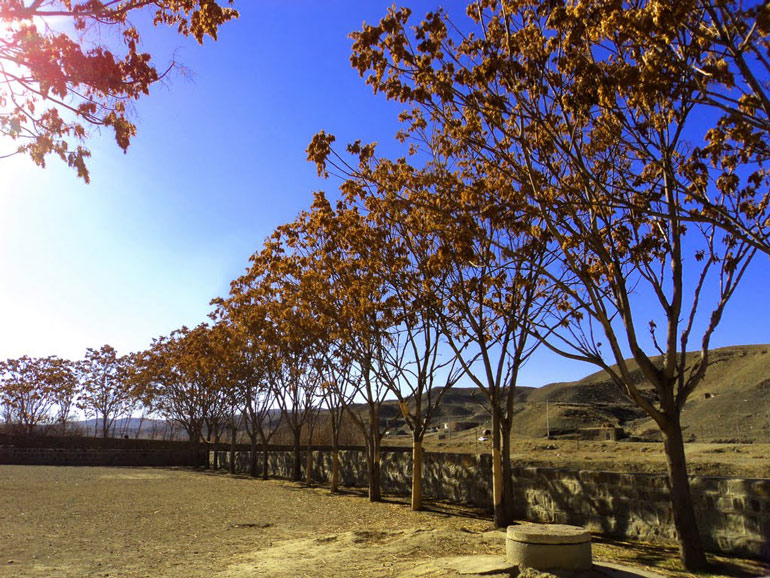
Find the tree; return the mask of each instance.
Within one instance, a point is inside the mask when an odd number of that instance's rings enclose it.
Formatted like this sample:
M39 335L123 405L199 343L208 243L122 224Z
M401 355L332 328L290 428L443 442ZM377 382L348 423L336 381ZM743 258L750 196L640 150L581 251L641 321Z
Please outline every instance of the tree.
M23 356L17 359L9 359L4 362L0 363L0 376L1 380L0 398L4 407L4 419L10 425L20 427L26 434L31 434L37 426L50 420L50 411L55 401L50 384L44 378L42 370L44 362L39 359Z
M84 145L90 127L107 127L113 131L118 146L125 151L136 132L136 127L129 117L129 104L147 94L151 86L162 79L174 64L164 71L159 71L149 53L139 51L143 32L131 21L147 14L154 24L174 27L180 35L193 37L202 44L206 36L216 39L219 26L238 16L235 10L224 5L233 3L210 0L3 0L0 6L0 133L20 143L15 152L29 154L36 165L45 166L46 157L52 154L61 158L88 183L89 177L86 160L91 154ZM106 38L120 38L118 42L107 42Z
M107 344L97 350L89 348L82 363L81 370L82 388L77 406L87 414L95 418L95 430L105 438L109 437L113 430L114 423L117 418L130 415L136 404L137 400L129 386L126 376L126 358L119 356L114 348Z
M267 445L275 434L283 416L281 413L276 419L275 393L270 381L271 367L276 361L268 347L257 338L262 335L257 328L264 322L264 317L248 315L254 311L247 312L242 310L233 318L234 312L229 308L231 303L222 299L216 299L212 302L218 306L215 315L220 324L226 324L232 335L230 361L238 377L235 386L240 403L239 407L243 422L251 442L249 472L252 477L257 477L257 442L259 438L262 450L262 476L265 481L268 477L268 460ZM249 329L240 324L237 320L248 323Z
M225 428L232 423L234 415L233 403L239 400L239 393L230 390L237 387L241 368L230 360L237 350L232 344L229 334L230 328L219 324L213 326L203 323L191 329L184 326L168 335L154 340L151 347L142 354L138 362L137 382L142 384L142 400L168 419L181 424L197 452L200 448L200 441L205 438L207 442L218 443ZM218 466L218 449L215 445L214 456L214 466ZM208 465L209 455L206 451Z
M376 349L377 358L375 368L378 377L398 401L404 421L412 433L412 473L411 506L414 511L422 509L422 487L423 441L444 396L463 374L462 366L447 344L443 320L445 310L442 291L438 286L447 278L437 253L441 247L429 230L434 232L432 214L415 201L422 184L415 171L397 171L390 163L382 163L373 171L353 176L343 184L349 202L357 202L366 213L369 224L380 232L383 243L378 246L378 259L368 262L372 274L380 278L390 314L381 324L385 346ZM364 154L363 165L369 159Z
M258 436L260 441L262 450L262 476L265 481L268 477L268 459L267 446L280 424L282 413L276 419L274 391L263 379L268 373L252 354L246 353L250 358L248 363L251 370L251 376L244 381L243 390L245 423L247 431L251 441L250 466L250 476L257 477L257 462L256 449Z
M298 481L302 478L301 449L302 432L306 429L308 442L308 457L310 457L314 421L317 414L317 396L319 376L314 372L309 359L302 353L298 354L285 351L281 354L281 360L277 368L270 376L273 389L273 397L281 411L282 419L290 430L292 435L294 459L293 474L293 480ZM310 483L310 469L306 467L306 481Z
M695 148L690 162L693 172L714 175L710 178L716 187L698 186L690 188L693 205L682 218L717 225L731 235L742 239L770 256L770 175L765 166L770 157L770 94L766 80L770 71L768 56L770 25L770 7L765 3L745 3L734 0L693 0L681 4L677 10L670 10L652 27L644 31L643 41L648 44L651 36L662 36L667 42L655 42L658 60L698 90L692 95L697 108L704 110L698 115L709 117L702 144ZM697 63L686 57L689 44L697 44L701 50Z
M531 337L534 330L554 308L555 295L542 281L541 269L550 260L541 244L511 230L497 220L466 206L461 212L471 216L459 222L474 224L462 234L463 243L454 242L454 251L447 251L448 239L452 238L452 225L445 221L443 257L447 280L437 298L446 305L440 319L449 343L465 373L486 399L491 414L493 499L496 526L505 527L514 520L514 501L511 465L511 439L515 410L514 403L519 372L541 343Z
M302 213L294 222L278 230L278 234L286 237L292 250L298 252L302 259L294 292L315 321L314 330L321 333L316 342L327 343L332 353L325 357L325 371L335 371L336 378L325 382L337 387L336 396L347 410L347 414L364 439L367 461L369 501L379 501L381 497L380 467L381 461L380 447L384 431L380 418L380 409L389 391L376 366L385 356L384 350L391 346L386 329L391 326L393 302L386 293L381 266L387 253L385 231L372 226L356 207L342 200L333 208L322 193L317 193L310 210Z
M269 360L259 368L265 372L266 382L272 390L271 398L281 411L281 420L291 432L294 452L293 478L296 482L302 478L301 449L302 432L306 429L310 443L317 408L319 375L314 369L314 351L312 345L312 322L307 310L297 298L293 290L296 282L300 264L296 256L289 251L279 230L274 233L262 249L250 257L252 264L247 274L232 282L229 300L218 300L229 316L242 330L253 347L262 351L256 355Z
M188 328L183 327L167 336L154 339L150 348L142 353L137 363L139 378L142 384L142 399L144 403L172 422L180 423L187 434L190 441L198 450L204 426L203 412L207 402L207 390L203 385L189 379L183 361L183 349L186 335L190 332Z
M512 199L511 184L491 173L485 160L467 157L452 170L457 159L447 154L427 132L420 129L415 145L427 150L429 161L419 170L404 158L393 161L375 158L375 145L350 144L347 149L358 156L358 167L349 164L332 147L334 136L318 133L308 149L309 158L317 163L321 175L328 167L350 178L342 185L347 194L360 196L378 226L393 230L382 251L400 246L401 255L380 271L399 309L394 327L405 339L392 338L384 367L394 369L401 365L396 360L409 364L409 354L395 354L398 344L410 348L416 363L410 386L399 383L406 374L386 381L402 402L402 390L409 392L419 413L406 419L419 442L446 388L436 396L431 394L439 366L435 365L441 340L455 354L442 363L460 367L488 400L492 420L493 462L493 498L496 525L504 526L512 522L514 514L510 445L518 372L540 343L530 337L534 329L554 308L556 298L544 282L541 270L551 261L541 241L529 238L527 204L501 206L499 198ZM445 386L452 385L460 376L449 369ZM424 415L421 410L424 396L428 402ZM433 367L424 364L432 359Z
M464 34L441 12L433 13L409 32L409 10L393 10L381 23L356 33L352 63L375 89L411 105L403 116L406 134L420 133L429 124L436 127L445 156L482 164L515 195L501 197L497 204L530 207L529 235L548 249L558 265L540 270L560 292L560 325L538 333L552 349L603 368L626 394L655 420L664 436L674 515L683 563L689 570L704 568L706 561L689 496L680 420L682 406L706 374L709 341L755 250L746 235L719 233L714 219L693 219L701 209L696 198L709 193L735 219L755 215L750 204L744 206L734 175L741 159L728 154L707 165L701 151L686 142L700 134L712 141L725 126L713 126L692 112L703 102L702 86L681 68L710 70L711 48L681 26L667 27L671 20L699 25L703 14L686 2L669 5L653 1L633 5L587 1L567 5L524 0L472 3L468 10L474 34ZM631 378L627 355L633 357L654 392L642 391ZM687 355L694 333L699 332L697 356ZM664 57L674 45L678 62Z
M350 377L350 364L344 362L344 360L336 359L333 354L324 353L325 361L321 374L325 377L320 386L322 401L325 406L330 425L332 452L332 469L329 486L331 492L335 493L339 490L340 476L340 452L339 447L343 421L346 411L345 399ZM351 389L358 389L355 383Z
M231 474L235 474L235 457L238 431L243 419L242 411L244 400L243 381L246 377L246 368L242 365L237 332L228 323L220 321L209 328L207 332L207 347L202 359L211 377L212 389L219 403L222 425L222 430L229 429L230 437L230 448L228 469ZM215 450L215 467L218 467L218 450Z
M66 433L67 424L72 408L75 404L80 391L80 378L77 364L65 359L51 356L40 360L42 364L40 378L48 387L56 408L55 421L60 426L62 435Z
M199 406L203 429L203 434L208 444L214 444L213 459L213 466L216 470L219 465L219 442L226 427L229 408L227 370L222 364L227 354L222 342L220 333L217 327L202 323L184 334L179 360L181 370L188 385L198 392L197 399Z

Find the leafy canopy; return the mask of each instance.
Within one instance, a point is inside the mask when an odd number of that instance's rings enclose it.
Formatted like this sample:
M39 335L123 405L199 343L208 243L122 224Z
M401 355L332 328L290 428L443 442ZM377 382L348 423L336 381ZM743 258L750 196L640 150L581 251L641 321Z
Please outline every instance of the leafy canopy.
M171 68L159 71L149 53L141 51L141 31L132 21L144 14L150 14L154 25L174 26L180 35L194 37L201 45L206 36L216 39L219 26L239 15L234 9L223 5L233 3L210 0L0 0L0 134L14 142L15 148L0 155L28 154L37 165L44 167L47 157L52 154L62 159L88 183L89 175L86 160L91 155L85 144L89 127L110 127L118 145L125 152L137 128L129 117L129 104L149 93L150 86L162 79Z

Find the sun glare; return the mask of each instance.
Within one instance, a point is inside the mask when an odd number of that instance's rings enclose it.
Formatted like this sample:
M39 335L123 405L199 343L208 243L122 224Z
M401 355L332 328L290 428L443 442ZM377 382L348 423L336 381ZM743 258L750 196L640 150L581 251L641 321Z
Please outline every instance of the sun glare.
M0 58L2 58L2 66L8 66L9 63L6 58L6 52L13 46L12 37L14 31L18 29L19 23L17 20L9 18L0 17Z

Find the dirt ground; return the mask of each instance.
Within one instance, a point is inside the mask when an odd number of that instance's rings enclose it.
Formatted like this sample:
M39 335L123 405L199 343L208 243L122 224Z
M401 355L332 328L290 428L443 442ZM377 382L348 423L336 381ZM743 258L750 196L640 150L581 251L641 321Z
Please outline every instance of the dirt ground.
M620 441L589 441L570 439L513 439L511 461L517 467L524 465L623 472L665 473L666 469L663 444ZM685 447L689 472L693 475L762 478L770 477L770 444L686 443ZM483 432L474 430L452 434L452 439L439 440L437 435L426 436L424 444L426 451L470 453L490 453L491 441L478 441ZM390 437L385 440L384 444L410 446L411 440L407 437L396 438Z
M442 504L428 504L429 511L411 512L402 498L388 498L384 503L372 503L355 491L332 496L325 488L310 488L280 480L264 481L215 473L182 469L53 467L41 466L0 466L0 577L5 578L157 578L218 578L332 576L341 578L368 577L442 577L458 575L440 570L446 557L504 554L504 532L495 530L486 512ZM683 576L676 568L674 551L654 546L594 542L594 560L630 562L658 568L665 576ZM770 574L755 563L721 559L726 570L718 575L751 576Z

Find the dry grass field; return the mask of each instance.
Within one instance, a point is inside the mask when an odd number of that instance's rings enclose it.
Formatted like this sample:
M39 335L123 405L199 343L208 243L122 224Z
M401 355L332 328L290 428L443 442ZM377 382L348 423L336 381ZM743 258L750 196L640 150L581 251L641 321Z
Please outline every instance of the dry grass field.
M514 439L512 443L512 464L519 466L532 466L624 472L665 473L666 467L662 442L647 443L620 441L588 441L564 439ZM729 443L686 443L685 447L690 475L727 476L751 478L770 478L770 443L741 444ZM451 440L439 440L436 435L426 436L424 447L427 451L469 453L491 453L491 441L480 442L478 430L454 433ZM409 437L387 438L386 444L408 446L412 443Z
M355 491L332 496L325 488L307 488L281 480L262 481L207 472L178 469L45 467L41 466L0 466L0 578L169 578L324 577L423 577L454 576L439 569L441 558L504 553L504 534L494 529L486 513L444 504L430 504L427 512L411 512L400 497L373 504ZM665 576L680 576L673 550L652 546L599 542L594 545L595 558L655 568ZM755 562L719 558L720 569L715 576L756 576L770 573Z

